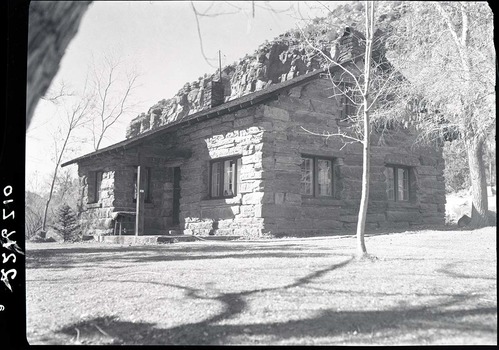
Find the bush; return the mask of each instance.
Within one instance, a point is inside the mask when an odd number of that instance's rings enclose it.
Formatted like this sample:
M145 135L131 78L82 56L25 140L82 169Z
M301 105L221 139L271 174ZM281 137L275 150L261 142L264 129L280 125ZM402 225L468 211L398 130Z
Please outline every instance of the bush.
M57 242L54 238L50 237L43 237L37 234L37 235L32 236L29 240L30 242L39 243L48 243Z
M73 242L81 240L81 231L79 226L77 222L77 218L76 214L69 205L65 203L57 210L56 222L53 227L56 232L62 237L64 242Z

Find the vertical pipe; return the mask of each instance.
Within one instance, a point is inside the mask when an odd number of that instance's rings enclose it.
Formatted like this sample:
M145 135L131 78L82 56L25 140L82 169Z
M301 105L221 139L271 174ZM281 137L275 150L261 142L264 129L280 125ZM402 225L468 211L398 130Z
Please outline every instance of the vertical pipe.
M222 82L222 72L221 57L221 50L219 50L219 81Z
M141 220L140 216L142 215L141 210L141 190L140 192L141 186L141 167L139 164L137 168L136 193L136 205L135 226L135 236L139 236L140 218Z

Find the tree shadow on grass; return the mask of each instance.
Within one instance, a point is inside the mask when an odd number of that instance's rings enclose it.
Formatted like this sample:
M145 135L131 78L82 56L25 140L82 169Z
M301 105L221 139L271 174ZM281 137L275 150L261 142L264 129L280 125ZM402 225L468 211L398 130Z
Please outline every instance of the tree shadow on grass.
M329 257L333 254L338 255L345 255L338 252L338 248L332 247L328 249L322 248L318 251L313 252L311 247L298 244L281 244L261 243L252 245L230 244L220 245L214 244L182 246L178 247L164 246L99 247L42 249L29 251L26 255L26 268L31 269L47 268L54 269L83 268L86 264L94 265L104 263L111 263L115 265L121 263L127 265L139 263L170 261L199 260L224 259L230 258L241 259L264 258L272 258Z
M467 279L476 279L495 280L498 278L496 277L481 275L472 275L464 274L454 271L459 264L464 264L468 262L466 261L459 261L457 262L449 263L444 265L444 266L439 269L436 270L436 272L441 273L454 278Z
M349 341L375 344L383 339L390 332L403 330L405 334L411 333L415 334L431 330L451 330L463 332L477 332L495 337L497 329L493 322L473 321L467 318L475 316L495 316L498 309L490 307L481 307L463 310L439 310L440 305L402 309L394 309L379 311L347 311L325 310L315 317L281 322L265 322L254 324L221 325L216 322L244 311L244 303L239 298L231 299L229 294L222 299L231 306L224 313L205 321L164 329L151 323L122 321L114 317L101 317L79 322L63 328L59 332L74 341L78 341L90 344L112 344L145 345L171 344L178 345L239 344L260 343L258 339L263 339L263 343L269 342L269 339L286 341L307 338L311 344L313 339L343 337L337 342L346 341L347 336L356 335ZM417 344L419 340L417 335L412 341ZM423 334L418 337L427 337Z
M144 345L170 344L181 345L206 344L238 344L263 343L280 340L289 341L304 339L329 339L340 336L343 341L348 334L356 334L352 341L374 343L380 341L391 331L399 331L402 327L405 333L410 332L414 333L440 329L467 332L479 332L492 336L497 334L497 326L492 322L483 321L485 317L493 318L497 313L497 309L492 307L477 307L468 309L456 308L459 303L469 301L476 296L457 294L445 295L439 303L416 307L398 307L386 310L346 311L327 309L312 317L293 320L270 322L235 324L220 324L220 322L235 319L247 310L247 297L263 292L276 292L283 295L289 289L297 287L305 287L323 276L347 265L352 261L353 257L347 260L310 273L285 286L267 288L231 293L222 293L214 297L206 296L201 289L171 284L166 285L184 290L186 298L216 301L223 305L223 311L202 321L168 328L161 328L152 323L123 321L111 316L82 321L62 328L58 333L75 341L97 344L115 344ZM473 316L480 316L480 320L476 321Z

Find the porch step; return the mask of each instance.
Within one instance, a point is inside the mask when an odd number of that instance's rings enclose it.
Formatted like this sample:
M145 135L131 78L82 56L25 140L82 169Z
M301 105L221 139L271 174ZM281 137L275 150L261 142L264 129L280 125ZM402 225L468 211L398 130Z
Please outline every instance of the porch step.
M242 237L240 236L223 236L209 235L207 236L193 236L197 238L195 239L202 240L208 240L219 241L236 240Z

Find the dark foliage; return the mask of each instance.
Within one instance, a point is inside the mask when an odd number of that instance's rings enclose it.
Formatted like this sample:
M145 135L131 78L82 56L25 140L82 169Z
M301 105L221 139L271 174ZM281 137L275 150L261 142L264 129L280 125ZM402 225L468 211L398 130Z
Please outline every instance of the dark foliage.
M71 208L68 204L65 203L58 209L57 213L56 222L53 228L56 232L60 234L65 242L73 242L81 240L81 231L79 225L77 221L77 216L75 212Z

